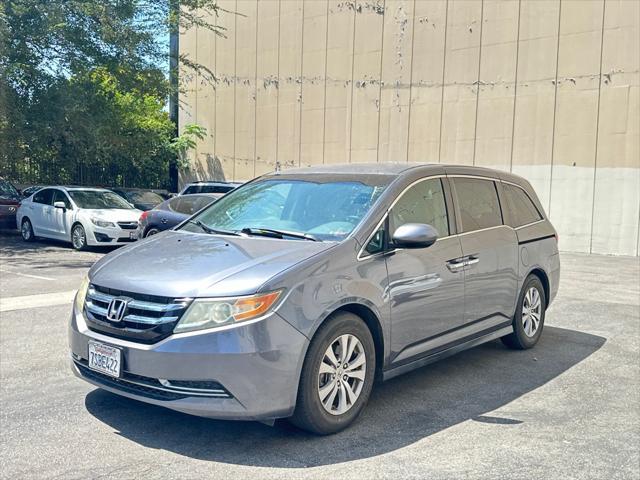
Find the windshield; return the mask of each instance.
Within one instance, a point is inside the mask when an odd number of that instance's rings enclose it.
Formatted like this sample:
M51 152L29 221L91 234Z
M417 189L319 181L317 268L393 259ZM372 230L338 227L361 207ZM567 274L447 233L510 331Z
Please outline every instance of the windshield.
M345 181L325 181L319 182L295 179L278 178L260 181L248 184L224 196L194 218L210 229L233 231L240 231L244 229L272 229L289 232L303 233L320 240L341 240L353 230L383 191L386 185L372 185L353 180ZM183 225L184 230L199 232L204 230L193 223Z
M128 191L124 194L130 202L135 203L139 203L156 205L161 203L164 201L162 197L155 193L148 191Z
M0 180L0 197L11 198L17 198L20 196L19 195L16 189L8 182L4 180Z
M86 209L132 209L131 205L121 197L113 192L85 190L69 190L68 193L79 208Z
M209 193L226 193L232 190L237 187L230 185L212 185L200 184L196 184L188 187L183 193L184 194Z

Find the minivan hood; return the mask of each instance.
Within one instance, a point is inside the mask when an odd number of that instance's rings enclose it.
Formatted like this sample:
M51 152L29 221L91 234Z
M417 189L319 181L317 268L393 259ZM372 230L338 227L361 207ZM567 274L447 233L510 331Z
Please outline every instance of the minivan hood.
M216 297L253 294L271 277L303 260L334 246L335 242L315 242L300 240L288 240L254 237L242 237L222 236L176 231L167 231L107 255L93 266L89 273L91 282L97 285L122 291L176 298L181 297Z

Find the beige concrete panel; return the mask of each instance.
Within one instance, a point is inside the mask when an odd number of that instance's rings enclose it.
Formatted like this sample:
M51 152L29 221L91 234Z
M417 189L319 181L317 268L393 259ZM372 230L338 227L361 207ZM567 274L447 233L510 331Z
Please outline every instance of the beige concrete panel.
M453 164L473 164L473 154L478 73L482 3L471 0L450 0L448 17L444 91L442 119L441 162Z
M235 107L235 180L244 181L253 178L255 145L256 105L256 31L258 4L257 0L242 0L237 3L235 26L237 30L236 41Z
M378 107L380 88L380 70L382 51L382 41L383 17L379 12L363 8L366 2L357 2L358 9L361 13L356 14L354 53L353 62L352 105L350 139L351 150L349 160L353 162L377 162L378 135Z
M301 104L300 149L300 165L306 165L319 164L323 162L324 114L325 86L325 76L328 5L326 1L305 2L304 13L304 21L302 67Z
M598 109L598 81L602 32L602 2L567 2L562 5L558 59L558 81L556 107L556 121L551 190L551 203L550 216L559 232L562 249L589 253L590 245L597 123Z
M274 170L276 166L277 140L277 130L279 83L279 50L278 46L280 25L279 19L280 1L258 1L258 7L257 46L258 44L257 73L256 112L256 153L255 176Z
M301 75L302 53L303 7L303 0L288 0L281 8L281 24L287 27L280 30L279 71L280 77L278 103L278 135L277 158L282 168L299 166L300 142Z
M521 4L520 19L520 34L518 64L518 87L516 99L513 137L513 148L512 171L527 178L533 185L545 209L549 210L552 153L553 147L553 126L555 103L555 84L557 43L559 12L560 3L555 0L544 1L538 0L523 0Z
M178 123L179 133L183 132L186 125L195 123L197 116L198 103L197 98L197 78L191 70L180 64L179 73L180 88L181 90L179 97ZM194 60L197 58L197 27L181 32L179 47L180 55L186 55L189 59ZM190 181L196 178L196 168L190 168L180 172L180 184ZM197 165L198 151L198 146L186 154L190 165Z
M349 159L349 144L350 138L349 131L351 119L351 84L353 53L353 38L355 14L355 10L346 3L340 0L330 0L329 5L327 59L326 105L324 128L324 163L347 163Z
M508 171L510 168L513 119L513 110L515 98L515 84L518 41L519 3L496 0L485 0L483 13L484 17L477 119L475 155L474 165L493 167Z
M413 31L414 2L407 0L386 0L385 5L382 69L382 89L380 101L380 109L378 149L378 162L406 162L408 141L410 92Z
M235 104L234 100L235 90L235 14L222 11L219 16L218 23L224 30L225 37L218 38L216 42L216 72L219 80L216 90L215 123L216 136L215 155L221 166L227 180L232 180L234 176L235 164ZM236 0L225 0L218 3L219 7L234 13L236 6Z
M440 134L440 120L442 96L442 80L444 56L445 22L447 4L446 0L437 1L415 2L415 12L410 99L411 110L410 115L408 150L408 162L438 162L438 157Z

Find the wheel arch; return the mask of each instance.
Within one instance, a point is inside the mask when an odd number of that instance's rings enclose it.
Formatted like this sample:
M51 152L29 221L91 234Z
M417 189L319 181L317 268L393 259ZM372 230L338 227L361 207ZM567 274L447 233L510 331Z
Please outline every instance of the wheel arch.
M314 336L319 327L336 314L342 312L347 312L355 315L362 319L372 335L374 342L376 358L376 372L375 379L378 380L382 379L382 375L385 353L384 334L380 320L375 312L369 307L361 303L351 302L339 306L328 314L318 326L314 332Z
M541 282L543 286L545 297L546 306L545 308L549 306L550 300L550 288L548 275L546 273L542 268L538 267L534 267L534 268L530 270L525 278L525 280L528 276L533 275L537 276Z

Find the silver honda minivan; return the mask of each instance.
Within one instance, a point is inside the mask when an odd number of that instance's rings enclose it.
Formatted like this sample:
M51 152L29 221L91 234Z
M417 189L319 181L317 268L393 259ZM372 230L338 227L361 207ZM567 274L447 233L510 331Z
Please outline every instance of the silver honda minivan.
M499 338L508 348L525 349L533 347L542 335L546 309L557 293L560 268L556 234L529 182L515 175L488 169L460 166L387 164L310 167L265 175L241 186L171 230L106 255L91 268L76 297L69 332L73 371L77 376L108 391L189 414L222 419L248 419L268 422L287 417L297 426L321 434L335 433L352 423L364 409L375 381L382 381L470 347Z

